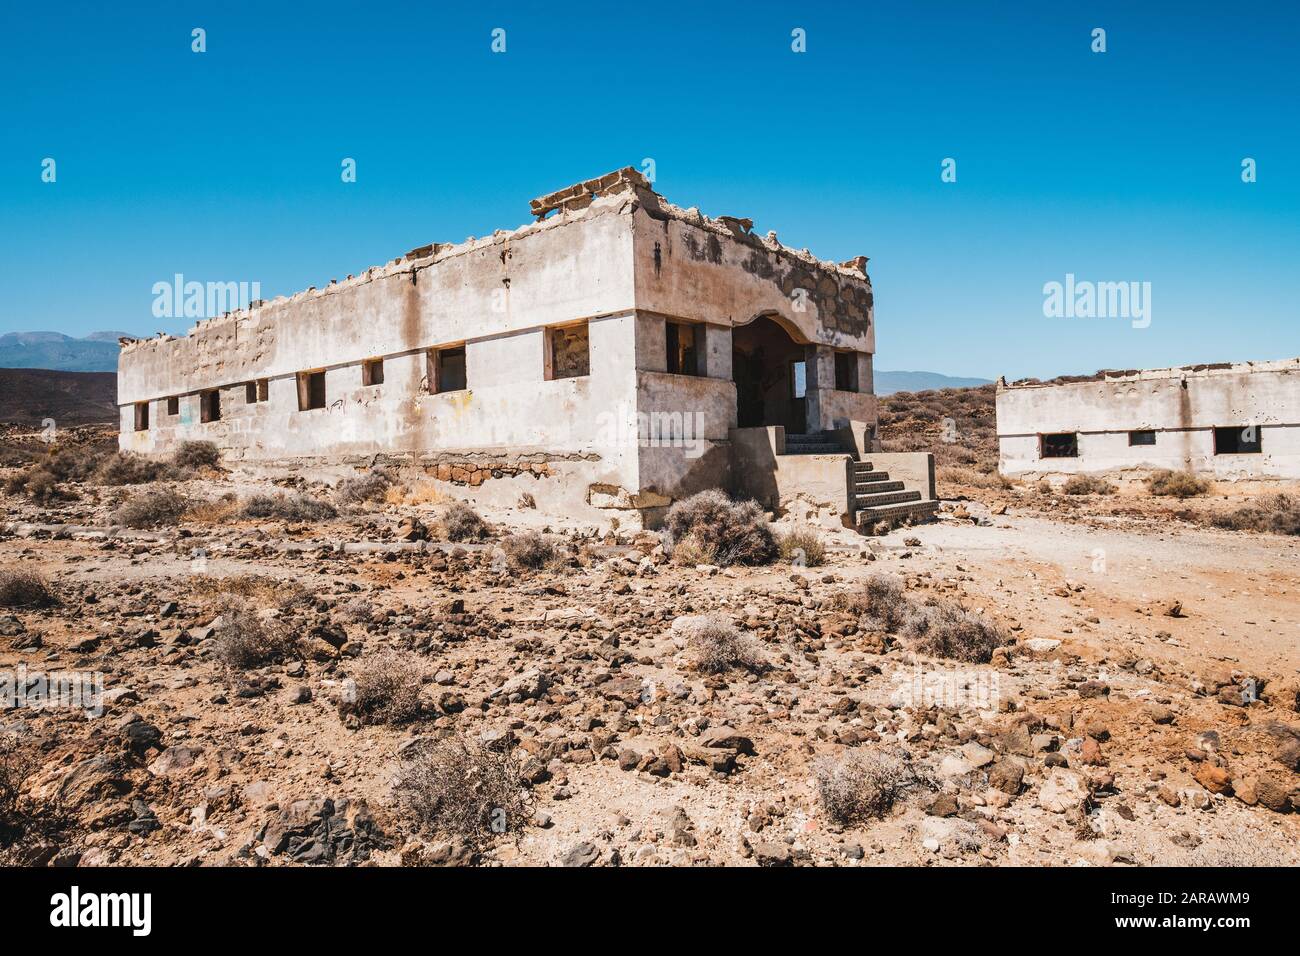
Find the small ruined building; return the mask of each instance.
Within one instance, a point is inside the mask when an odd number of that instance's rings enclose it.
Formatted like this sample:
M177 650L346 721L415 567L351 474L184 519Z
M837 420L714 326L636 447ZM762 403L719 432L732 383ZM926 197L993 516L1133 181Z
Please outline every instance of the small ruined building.
M780 511L802 501L823 520L864 521L935 509L930 455L875 455L877 412L872 386L873 296L864 256L838 265L754 234L750 220L708 216L667 203L630 167L532 201L535 223L457 244L434 243L355 277L199 322L184 336L123 341L118 376L122 450L166 455L182 440L207 439L222 448L227 464L266 470L289 467L324 477L382 464L413 472L455 496L513 505L526 490L543 510L590 518L611 515L654 522L673 500L713 486L744 493Z
M1004 378L997 385L996 406L1001 472L1012 477L1086 473L1133 473L1135 478L1163 469L1190 471L1222 480L1265 479L1300 479L1300 362L1299 358L1271 362L1200 365L1155 370L1101 372L1097 380L1060 384L1007 384Z

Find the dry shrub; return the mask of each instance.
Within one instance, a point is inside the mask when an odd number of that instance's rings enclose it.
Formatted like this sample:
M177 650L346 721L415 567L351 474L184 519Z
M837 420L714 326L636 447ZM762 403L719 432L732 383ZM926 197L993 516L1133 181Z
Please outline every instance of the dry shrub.
M537 508L534 496L528 492L522 492L518 498L517 505L520 509L533 509Z
M1162 470L1152 474L1146 481L1147 491L1154 496L1171 496L1182 498L1198 496L1206 493L1210 488L1209 482L1199 478L1188 472L1178 472L1170 470Z
M535 531L529 531L505 536L500 542L500 546L511 566L535 570L555 566L562 562L563 556L557 546L554 538Z
M320 501L305 494L288 495L283 492L274 495L256 494L245 500L241 514L248 519L279 519L287 521L316 521L334 518L337 514L336 509L327 502Z
M234 519L240 514L241 506L237 497L231 491L214 500L202 500L191 504L190 508L186 516L187 521L202 524L221 524Z
M0 570L0 606L18 608L39 608L53 606L59 601L42 575L37 573L18 569Z
M1284 535L1300 535L1300 496L1284 493L1279 493L1265 496L1250 504L1236 509L1229 513L1214 516L1211 520L1214 526L1224 529L1274 533Z
M220 452L216 445L209 441L184 441L179 446L173 456L173 464L179 469L200 469L205 468L214 469L218 467L220 460Z
M396 483L396 476L388 469L378 468L365 475L343 479L335 489L335 500L341 504L350 505L366 502L376 502L385 500L389 489Z
M672 563L683 566L716 565L719 560L717 548L711 543L703 540L697 536L692 534L674 543L671 556Z
M1009 643L1010 638L997 623L983 616L969 611L954 602L943 600L918 608L914 606L905 624L905 634L914 640L916 649L924 654L971 663L986 663L991 660L994 650Z
M287 608L294 604L311 598L311 592L297 580L289 579L282 580L260 574L240 574L223 577L204 575L194 577L190 587L199 594L239 597L269 607Z
M12 495L23 495L40 504L48 504L61 499L69 499L76 497L61 485L56 475L40 466L34 466L11 475L4 482L5 493Z
M912 791L929 783L912 763L906 753L896 748L850 750L839 762L824 758L815 766L814 775L820 801L829 818L841 825L852 825L883 816L901 799Z
M12 734L0 738L0 845L6 845L22 833L29 816L20 811L19 805L24 784L36 772L37 762L30 750L22 748Z
M844 610L862 617L866 617L877 626L887 631L894 631L908 620L913 607L905 596L902 583L894 576L882 574L873 574L866 579L858 592L840 592L830 597L830 606L835 609Z
M777 536L777 545L781 559L797 565L809 567L820 566L825 562L826 549L817 531L811 528L796 528Z
M147 459L121 452L104 457L90 478L94 483L109 486L116 486L148 483L163 478L174 477L176 473L174 467L168 463Z
M736 667L757 672L763 670L765 665L758 643L753 639L741 633L728 621L718 615L703 615L682 620L677 629L684 632L687 652L698 670L704 673L723 673Z
M218 659L228 667L237 670L244 670L282 661L295 649L296 641L288 629L279 621L261 618L247 602L234 598L225 600L220 608L219 624L215 626L215 649Z
M532 813L533 796L524 787L516 761L510 753L491 750L478 741L450 739L411 748L398 773L394 788L399 807L410 819L416 830L462 840L477 853L500 836L506 835L518 842Z
M189 499L170 489L143 492L133 496L117 507L113 514L113 523L135 529L141 529L178 524L191 505Z
M356 715L363 724L400 724L410 722L420 715L420 693L423 683L424 671L419 659L412 655L393 652L385 652L359 662L339 706L340 714Z
M491 536L489 527L473 508L463 502L457 501L448 508L441 518L441 525L447 539L454 542L483 540Z
M712 548L715 556L713 563L725 566L733 564L756 565L769 563L777 557L778 549L774 536L763 512L754 501L733 501L720 491L715 489L701 492L673 504L666 514L663 535L665 545L671 553L679 543L693 538L701 548L704 541Z
M936 482L946 485L961 486L991 490L1008 490L1014 487L1014 482L995 471L988 472L975 468L958 465L943 465L936 469Z
M1065 482L1063 490L1066 495L1089 495L1093 494L1106 495L1112 494L1116 490L1114 485L1104 479L1089 475L1074 475Z

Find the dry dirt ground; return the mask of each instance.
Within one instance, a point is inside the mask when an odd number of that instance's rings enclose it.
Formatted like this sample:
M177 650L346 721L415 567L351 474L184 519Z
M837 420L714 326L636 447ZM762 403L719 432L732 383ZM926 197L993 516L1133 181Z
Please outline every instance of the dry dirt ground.
M398 543L398 521L414 515L434 529L445 502L362 504L321 522L211 519L148 531L105 530L117 490L77 484L78 499L45 507L11 494L0 518L0 569L40 571L59 595L54 608L0 608L0 672L102 671L105 712L23 708L0 711L0 726L33 761L19 794L21 836L9 835L8 862L108 865L478 864L489 865L1071 865L1300 864L1300 713L1300 549L1295 538L1203 528L1137 501L1067 501L1026 491L971 489L935 522L874 538L822 529L828 555L823 566L683 567L670 563L654 535L565 527L526 508L486 515L495 536L482 544ZM479 848L419 824L394 798L394 777L420 748L446 738L476 741L517 758L531 808ZM982 664L919 656L907 638L836 603L882 573L904 584L908 599L953 598L999 625L1013 642ZM219 662L212 629L227 591L236 591L298 638L290 659L246 671ZM423 675L416 718L400 724L361 723L339 711L349 676L390 651ZM756 642L764 667L701 674L673 620L717 612ZM909 770L895 802L875 814L837 821L825 801L860 778L834 772L879 754ZM534 571L512 565L496 547L502 535L529 526L565 535L566 566ZM268 489L234 474L208 473L177 485L188 495L210 499Z

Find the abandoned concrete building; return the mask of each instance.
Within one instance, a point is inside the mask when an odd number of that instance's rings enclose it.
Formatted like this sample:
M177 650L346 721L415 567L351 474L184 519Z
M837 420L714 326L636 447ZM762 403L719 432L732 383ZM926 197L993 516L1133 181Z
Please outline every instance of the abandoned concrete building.
M1059 384L997 384L996 411L1001 473L1026 477L1102 473L1140 477L1161 469L1188 471L1225 481L1265 479L1300 479L1300 362L1299 358L1270 362L1200 365L1152 370L1101 372L1096 380Z
M931 455L879 455L871 368L875 337L872 289L864 257L836 264L753 233L751 220L705 215L667 203L637 170L626 168L531 201L535 222L457 244L434 243L339 282L200 321L185 336L123 341L118 374L121 449L148 455L168 454L183 440L212 440L233 467L310 469L321 476L380 465L418 473L454 496L511 505L527 490L542 510L589 517L621 515L653 524L672 501L708 487L725 487L779 510L808 504L808 516L851 523L935 510Z

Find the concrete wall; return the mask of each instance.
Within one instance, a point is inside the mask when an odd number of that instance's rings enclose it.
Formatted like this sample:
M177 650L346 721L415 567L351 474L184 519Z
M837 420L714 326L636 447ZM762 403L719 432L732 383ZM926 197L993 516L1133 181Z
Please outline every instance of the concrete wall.
M846 454L822 455L784 455L785 430L779 426L771 427L734 429L731 434L733 449L733 484L736 491L779 513L800 502L831 512L844 520L851 520L850 495L853 458Z
M1060 474L1133 472L1135 477L1160 469L1188 470L1224 480L1263 478L1300 479L1300 360L1277 362L1161 370L1116 374L1100 381L1046 386L999 386L996 401L1001 470L1006 475L1034 476ZM1256 425L1261 439L1262 453L1214 454L1214 427ZM1040 435L1077 432L1079 456L1072 458L1041 458ZM1156 445L1129 445L1129 431L1155 430Z

